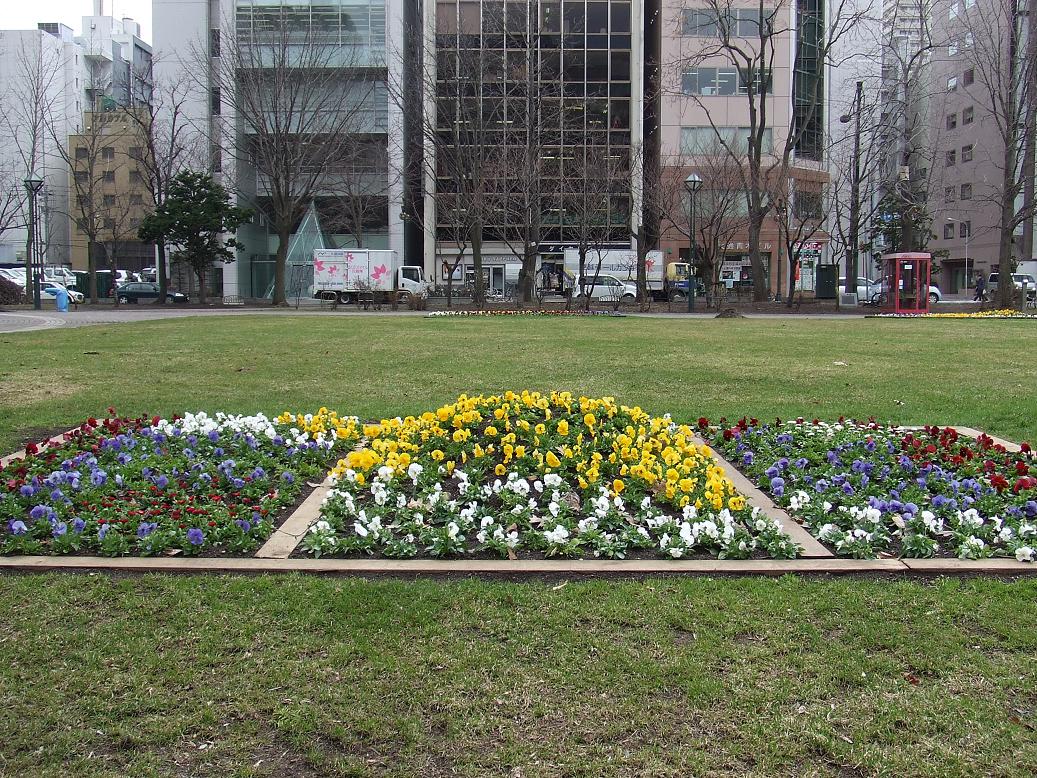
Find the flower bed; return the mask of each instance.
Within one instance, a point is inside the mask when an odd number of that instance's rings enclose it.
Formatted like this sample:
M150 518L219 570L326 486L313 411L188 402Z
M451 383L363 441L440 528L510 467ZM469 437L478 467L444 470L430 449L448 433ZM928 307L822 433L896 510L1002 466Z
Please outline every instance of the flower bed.
M12 461L0 474L0 552L7 554L92 553L107 555L181 553L252 553L269 535L280 512L297 500L309 479L323 480L335 446L354 445L359 423L323 409L316 415L285 414L279 417L190 414L173 420L113 418L86 421L60 445L42 448L29 444L24 459Z
M428 318L437 317L468 317L491 316L564 316L568 317L579 316L600 316L621 317L625 314L613 311L599 310L542 310L524 309L498 310L488 309L486 310L447 310L430 312L425 316Z
M508 392L500 396L460 397L457 402L417 416L363 426L367 444L349 453L332 471L337 483L325 500L321 517L304 538L300 548L313 556L377 554L388 557L487 555L514 559L518 555L614 558L646 553L674 558L702 555L736 558L755 556L794 557L798 549L779 524L746 504L706 446L695 446L691 429L616 403L612 398L593 399L564 393Z
M1027 444L1021 453L1010 453L984 435L977 440L960 435L955 430L932 427L914 431L843 421L836 424L802 421L766 424L744 419L733 427L711 428L715 445L818 538L840 555L861 558L889 555L909 557L955 556L969 560L997 556L1034 562L1037 534L1037 460ZM700 424L706 434L709 422L702 418Z
M913 314L881 313L872 315L873 318L938 318L961 319L1037 319L1037 314L1027 313L1013 309L998 309L996 310L989 310L965 312Z

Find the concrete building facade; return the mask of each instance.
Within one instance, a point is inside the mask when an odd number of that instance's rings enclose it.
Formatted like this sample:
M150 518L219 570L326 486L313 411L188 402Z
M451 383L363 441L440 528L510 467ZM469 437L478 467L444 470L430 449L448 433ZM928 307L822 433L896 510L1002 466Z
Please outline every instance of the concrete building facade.
M3 187L21 187L23 178L33 175L45 181L38 198L39 211L38 224L43 236L43 251L46 264L69 266L72 262L72 222L69 216L69 165L55 138L65 139L83 130L85 113L96 107L110 110L145 98L152 59L150 46L140 38L140 26L131 19L115 19L102 13L101 0L94 0L94 14L82 17L80 36L63 24L42 21L36 30L0 31L0 82L7 87L2 95L5 130L12 141L0 148L0 169L5 177ZM26 237L25 221L0 235L0 262L24 261Z
M762 166L775 174L766 186L777 197L786 197L802 219L822 220L821 193L828 177L824 157L826 110L823 90L811 81L824 75L809 57L816 56L816 34L824 23L825 5L807 2L780 3L761 19L759 5L731 6L724 9L725 19L717 21L715 4L664 1L660 29L663 76L659 131L663 179L682 180L693 171L705 180L697 199L709 203L725 197L732 205L743 196L742 179L730 166L744 164L744 160L733 161L731 151L746 153L751 122L746 69L718 43L718 26L737 39L735 46L760 53L760 26L769 24L774 32L763 46L771 71L764 77L755 76L755 106L766 108ZM748 231L741 206L743 226L724 235L718 260L720 279L729 288L751 290ZM788 295L789 260L777 219L767 217L760 236L769 296ZM808 230L795 258L801 263L801 288L813 289L813 271L828 241L824 229ZM678 207L669 227L664 222L661 243L667 262L688 257L687 226L674 227L683 209ZM788 169L777 163L787 144L792 146Z

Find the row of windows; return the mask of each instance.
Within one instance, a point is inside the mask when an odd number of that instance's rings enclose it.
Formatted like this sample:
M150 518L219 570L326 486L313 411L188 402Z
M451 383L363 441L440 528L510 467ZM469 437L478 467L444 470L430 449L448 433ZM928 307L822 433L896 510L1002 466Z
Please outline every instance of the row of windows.
M961 122L962 126L971 124L974 120L974 106L966 106L961 113ZM945 116L945 125L946 129L951 130L958 128L958 114L956 112Z
M973 84L975 79L974 73L974 69L970 68L965 70L962 76L962 84L965 86L969 86ZM958 84L958 76L952 76L947 78L947 91L950 92L956 91Z
M960 187L952 186L946 186L944 190L944 202L953 202L960 197L961 200L971 200L973 195L973 187L971 183L963 183Z
M948 12L949 19L952 20L956 19L960 14L963 9L962 5L964 5L964 9L972 8L975 4L975 0L964 0L963 4L957 1L952 3L949 7Z
M958 234L960 238L971 237L971 221L957 222ZM949 222L944 225L943 237L946 241L955 238L955 223Z
M385 2L370 3L364 0L341 5L291 5L267 7L237 5L236 28L238 39L243 42L279 40L287 33L288 40L311 41L344 44L366 44L375 47L385 46ZM219 39L210 38L211 55L219 56Z
M765 35L773 32L773 11L765 14L761 17L760 9L755 9L725 9L718 14L716 9L687 9L683 12L681 32L685 36L712 37L759 37L761 30L761 18Z
M751 80L756 94L770 94L772 90L772 79L768 76L765 80L760 72L756 71L750 76L747 68L698 67L686 69L682 76L682 93L686 95L716 96L741 95L748 95L748 86Z
M974 45L974 36L972 32L965 32L960 46L956 40L952 40L948 45L948 56L957 56L960 50L971 50Z
M961 153L960 157L962 163L972 161L973 157L973 145L969 144L961 147ZM956 149L945 151L945 166L953 166L957 164L958 158L958 153Z
M437 4L436 34L487 35L504 35L525 39L529 36L529 8L525 2L478 2L463 0L459 3L441 2ZM596 36L620 33L631 34L631 6L629 0L620 0L611 3L594 0L588 3L567 1L564 6L558 2L541 2L534 32Z
M696 127L681 127L681 153L688 155L703 155L715 153L747 153L751 127L726 127L696 126ZM762 154L771 154L773 149L773 133L771 128L763 128Z
M101 148L101 159L104 161L111 161L115 159L116 153L116 148L112 146L106 146ZM81 161L90 159L90 149L84 146L80 146L75 148L75 159ZM132 159L141 159L143 151L141 147L130 147L127 151L128 156Z
M555 80L561 78L567 81L606 82L629 82L631 78L631 57L629 51L568 50L563 54L557 51L544 51L532 62L538 80ZM525 83L529 78L529 55L527 50L496 50L488 49L477 52L460 52L448 49L442 49L437 52L437 77L441 82L457 79L459 74L471 83L475 81L466 70L478 68L483 82L507 82Z
M592 99L588 100L545 101L537 112L536 122L539 127L557 126L560 122L565 129L616 130L628 130L630 126L630 106L628 100L611 100ZM527 103L521 100L487 99L480 101L475 98L458 100L451 97L437 98L437 126L442 129L449 128L458 123L471 125L473 129L503 129L510 126L520 129L526 122Z

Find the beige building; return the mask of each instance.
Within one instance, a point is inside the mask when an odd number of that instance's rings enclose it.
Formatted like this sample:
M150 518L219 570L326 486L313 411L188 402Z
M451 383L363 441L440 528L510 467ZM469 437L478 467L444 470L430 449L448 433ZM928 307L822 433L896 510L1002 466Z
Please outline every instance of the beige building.
M87 270L89 249L93 242L97 269L139 271L154 264L154 246L137 240L137 232L152 203L148 181L140 163L146 146L142 142L139 125L127 109L119 108L111 111L91 112L84 115L83 132L69 137L68 152L71 158L68 208L73 225L71 261L74 270Z
M720 43L719 33L728 29L740 48L759 47L760 25L768 25L757 4L732 4L725 9L726 20L717 21L714 4L664 0L662 11L660 59L664 76L659 111L659 141L663 179L674 183L663 186L664 200L689 173L696 172L705 182L696 198L698 245L710 240L701 223L720 202L728 212L725 225L718 224L715 264L728 288L749 288L751 279L742 177L736 166L745 166L748 133L751 126L748 71ZM767 187L791 215L783 221L803 236L797 252L801 267L801 288L813 289L813 269L828 236L812 225L823 217L822 192L828 176L823 166L824 87L810 91L819 95L815 101L796 100L793 83L810 84L824 64L810 65L803 60L805 27L797 20L797 5L785 2L771 8L773 35L769 37L763 59L772 63L769 74L753 76L756 106L765 108L763 169L773 171ZM789 260L777 219L766 219L760 243L767 268L769 295L788 295ZM688 257L689 246L687 218L682 207L671 209L669 223L664 217L661 246L668 262ZM778 161L787 143L793 146L789 168L782 168ZM823 16L825 5L800 2L798 7Z
M955 293L974 286L976 277L997 270L1000 234L999 194L1003 183L1004 151L1003 118L992 111L1001 89L997 79L1007 79L1008 30L1000 29L1012 19L1005 0L955 0L934 11L934 31L942 43L933 55L931 91L937 96L932 101L930 132L933 144L933 183L928 206L933 217L933 238L928 246L939 258L932 271L943 291ZM1012 251L1017 262L1034 258L1032 220L1016 229ZM993 47L1005 58L998 75L991 68ZM1034 64L1018 66L1033 79ZM1027 19L1020 3L1023 42ZM1023 158L1026 139L1020 136L1018 152ZM1025 42L1020 46L1019 57L1026 57ZM1031 161L1028 174L1032 183L1034 172Z

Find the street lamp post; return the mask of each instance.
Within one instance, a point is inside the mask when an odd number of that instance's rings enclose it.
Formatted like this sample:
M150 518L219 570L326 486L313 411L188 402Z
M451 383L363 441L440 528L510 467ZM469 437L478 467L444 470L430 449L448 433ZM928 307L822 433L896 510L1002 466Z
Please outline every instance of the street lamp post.
M41 259L36 237L36 203L38 194L44 183L41 179L31 176L22 181L28 194L29 217L28 221L27 266L30 270L31 274L34 309L41 310L42 306L41 295Z
M956 219L952 217L947 217L947 223L961 224L965 226L964 263L964 285L967 292L969 285L969 260L968 247L971 229L967 222L962 220Z
M690 247L688 281L688 312L692 313L694 309L694 300L695 294L694 277L696 246L696 220L695 215L696 195L703 183L703 179L694 172L687 176L684 183L689 194L690 226Z
M858 81L852 109L854 115L845 114L840 117L840 123L849 123L854 116L856 121L854 135L853 167L851 181L849 212L849 239L847 248L845 293L849 294L856 290L858 270L860 221L860 177L861 112L863 105L863 81Z

